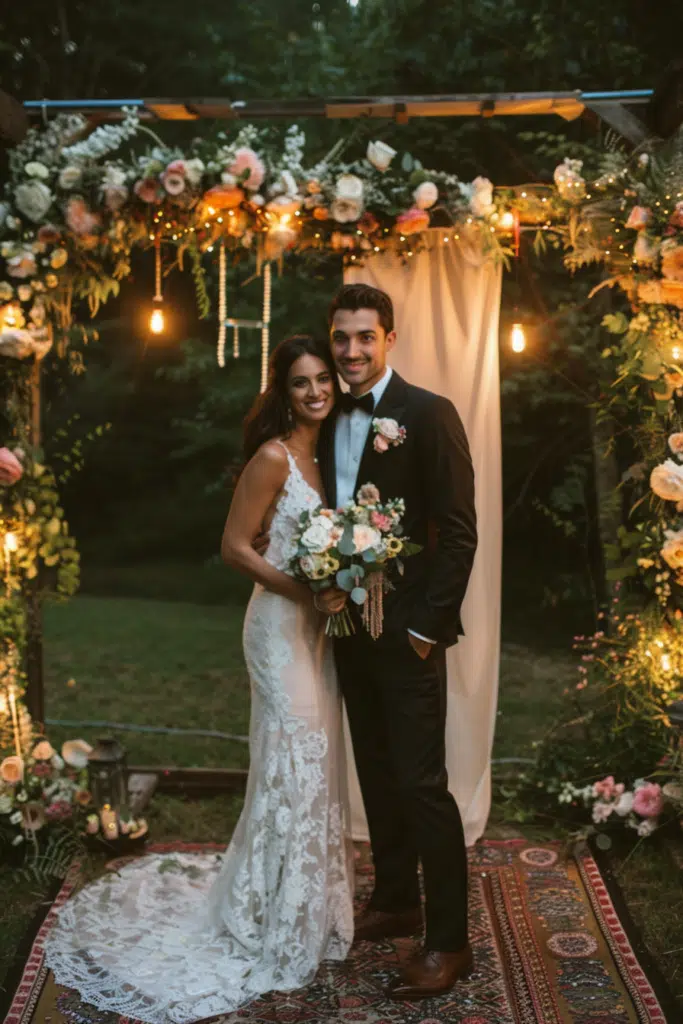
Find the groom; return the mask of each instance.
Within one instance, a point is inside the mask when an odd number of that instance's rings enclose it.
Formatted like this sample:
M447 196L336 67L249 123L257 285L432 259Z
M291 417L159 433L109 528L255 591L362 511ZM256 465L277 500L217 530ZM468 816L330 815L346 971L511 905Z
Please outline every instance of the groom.
M395 999L413 999L446 993L473 965L467 930L467 857L460 813L448 789L445 762L446 650L462 633L460 610L470 575L477 541L472 464L462 422L450 401L406 382L385 363L396 341L392 302L386 293L360 283L343 287L330 306L330 344L338 372L349 387L338 412L324 424L320 442L321 471L330 507L343 506L367 481L376 484L383 500L399 496L405 500L404 533L423 550L405 561L405 572L385 598L383 633L375 642L357 620L355 635L334 641L337 669L348 714L356 763L369 827L376 877L374 893L364 913L356 921L355 938L371 940L411 935L422 928L417 862L423 867L426 927L424 948L410 960L389 993ZM319 592L315 600L322 611L340 590ZM394 421L382 424L386 443L374 443L376 419ZM405 439L395 444L397 427L405 427Z

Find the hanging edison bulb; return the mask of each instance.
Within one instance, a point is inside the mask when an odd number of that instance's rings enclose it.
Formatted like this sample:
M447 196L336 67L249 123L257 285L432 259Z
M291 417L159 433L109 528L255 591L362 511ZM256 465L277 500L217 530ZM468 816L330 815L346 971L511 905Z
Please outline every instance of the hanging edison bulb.
M165 326L165 322L163 310L160 302L153 311L150 317L149 327L151 332L157 335L163 333Z
M161 237L158 233L155 238L155 293L153 299L154 307L150 317L149 326L150 331L156 335L160 335L165 330L165 321L163 309L163 298L161 290L161 249L160 251Z
M526 338L524 328L521 323L514 323L511 329L510 342L513 352L520 353L524 351L526 347Z
M679 362L683 354L683 349L678 345L673 345L671 351L671 356L674 361Z

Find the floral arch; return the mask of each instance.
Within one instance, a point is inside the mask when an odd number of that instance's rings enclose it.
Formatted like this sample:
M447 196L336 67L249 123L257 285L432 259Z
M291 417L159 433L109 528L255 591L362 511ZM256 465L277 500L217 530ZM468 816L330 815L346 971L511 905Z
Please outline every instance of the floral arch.
M188 265L195 282L199 316L210 313L204 275L211 261L218 263L218 364L224 364L227 328L233 329L233 354L238 356L240 321L227 317L225 274L228 261L254 261L264 283L261 321L262 387L269 344L271 268L293 251L321 257L334 252L350 263L390 248L406 260L426 244L428 227L442 228L441 245L465 236L478 238L490 258L508 262L518 251L522 231L564 247L570 271L594 261L608 266L606 285L621 287L632 310L608 315L603 323L615 340L604 349L615 383L601 410L610 417L620 404L647 426L633 431L631 467L620 486L630 510L613 547L613 577L638 579L631 592L636 606L650 605L646 617L625 618L613 608L609 629L596 634L580 670L579 686L612 687L613 700L647 715L652 752L667 745L666 701L678 691L683 668L683 524L676 518L683 510L683 162L680 145L644 147L634 155L614 148L601 156L599 173L585 180L580 162L568 158L556 168L553 183L497 189L484 177L467 184L452 174L426 168L380 141L370 143L364 156L345 162L341 142L319 161L307 164L304 134L292 126L279 141L268 131L246 124L230 139L222 132L212 141L197 139L184 151L164 145L130 110L120 124L99 127L83 138L88 124L81 116L61 115L43 129L34 129L9 155L10 173L0 205L0 255L5 265L0 286L0 355L3 366L13 366L10 411L13 435L1 455L10 486L0 487L0 539L4 561L4 584L0 601L0 626L4 647L0 661L0 720L6 717L19 752L23 725L9 714L23 692L31 611L46 588L70 595L78 586L78 554L60 506L53 475L41 460L38 423L31 424L31 377L52 345L69 358L68 336L78 304L86 301L93 316L128 276L133 247L153 250L157 288L150 304L151 330L163 329L163 275L171 267Z

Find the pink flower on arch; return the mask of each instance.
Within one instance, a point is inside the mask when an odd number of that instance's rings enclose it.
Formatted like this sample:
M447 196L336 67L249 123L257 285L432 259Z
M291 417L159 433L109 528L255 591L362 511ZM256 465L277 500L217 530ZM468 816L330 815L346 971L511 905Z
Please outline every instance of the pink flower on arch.
M399 234L408 235L418 233L427 229L430 223L430 219L428 211L413 207L408 210L397 215L395 229Z
M149 177L137 181L134 186L134 192L142 201L150 204L158 201L162 199L163 195L159 181L153 177Z
M81 196L72 196L68 202L65 217L68 226L76 235L83 236L92 234L97 231L100 225L100 221L99 216L95 214L90 210L85 201Z
M634 792L633 810L642 817L647 818L657 818L663 809L664 800L660 784L646 782Z
M242 147L236 151L234 160L228 171L247 188L252 191L257 191L265 179L265 166L254 150L248 147ZM242 176L246 171L250 172L242 179Z
M614 776L609 776L593 784L593 795L608 801L620 796L624 790L624 784L615 784Z

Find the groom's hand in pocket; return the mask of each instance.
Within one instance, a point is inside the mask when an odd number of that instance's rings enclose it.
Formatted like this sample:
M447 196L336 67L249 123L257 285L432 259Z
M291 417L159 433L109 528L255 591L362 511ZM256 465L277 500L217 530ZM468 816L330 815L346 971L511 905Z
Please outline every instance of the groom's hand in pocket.
M422 660L427 659L434 645L431 642L418 637L409 631L408 632L408 638L411 645Z

